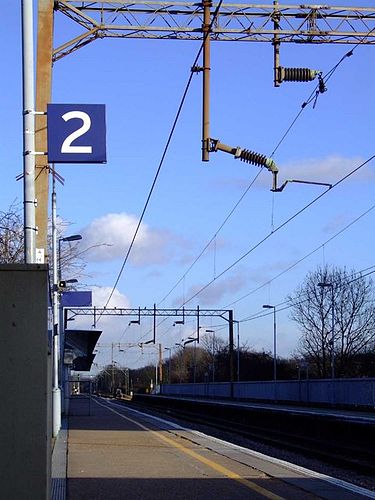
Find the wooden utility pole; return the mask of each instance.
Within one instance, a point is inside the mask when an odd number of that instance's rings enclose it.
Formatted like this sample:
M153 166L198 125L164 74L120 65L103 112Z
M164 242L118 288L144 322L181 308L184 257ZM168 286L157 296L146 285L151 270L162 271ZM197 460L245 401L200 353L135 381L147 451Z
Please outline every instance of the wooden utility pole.
M162 349L162 345L160 342L158 346L159 348L159 384L161 385L163 382L163 364Z
M52 70L53 36L53 14L54 0L38 0L38 32L36 74L36 112L47 112L47 105L51 100ZM35 216L37 229L36 244L36 249L44 249L45 258L48 259L47 237L48 223L49 179L49 169L47 155L36 155L35 162L35 196L37 201L36 214ZM35 123L35 146L37 152L47 152L47 119L46 115L37 115Z
M202 28L203 34L203 94L202 127L202 161L209 161L210 124L210 63L210 26L211 20L210 9L212 5L211 0L204 0L203 4L204 10L204 16Z

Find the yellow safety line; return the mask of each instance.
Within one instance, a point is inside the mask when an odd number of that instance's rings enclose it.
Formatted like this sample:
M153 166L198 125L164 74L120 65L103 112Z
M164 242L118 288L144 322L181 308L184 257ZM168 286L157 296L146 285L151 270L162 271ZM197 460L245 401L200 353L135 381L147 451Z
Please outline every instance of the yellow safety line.
M155 431L136 421L129 417L122 414L106 405L103 404L96 401L96 403L106 408L144 430L152 433L156 437L175 447L181 451L204 464L223 475L240 483L250 489L271 500L284 500L283 498L259 486L247 479L221 465L202 456L190 449L165 436L159 431Z

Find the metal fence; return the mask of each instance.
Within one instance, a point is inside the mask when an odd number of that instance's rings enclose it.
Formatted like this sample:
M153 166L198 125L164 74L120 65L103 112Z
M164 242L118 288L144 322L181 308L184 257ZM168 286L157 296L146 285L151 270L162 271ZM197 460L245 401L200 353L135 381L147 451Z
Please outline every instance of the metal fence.
M232 390L234 399L246 399L256 401L279 401L306 404L329 404L375 408L375 378L366 378L362 379L336 379L279 381L245 382L233 382L233 388L230 383L203 383L163 384L160 388L160 394L165 395L188 396L207 398L230 398Z

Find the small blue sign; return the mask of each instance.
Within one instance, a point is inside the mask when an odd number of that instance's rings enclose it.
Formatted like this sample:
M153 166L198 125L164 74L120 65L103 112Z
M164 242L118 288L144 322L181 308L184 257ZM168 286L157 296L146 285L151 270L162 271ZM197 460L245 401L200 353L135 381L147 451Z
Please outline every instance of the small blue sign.
M67 291L61 293L61 307L92 307L92 291Z
M106 163L106 136L105 105L99 104L47 104L47 129L48 151L48 161L52 163Z

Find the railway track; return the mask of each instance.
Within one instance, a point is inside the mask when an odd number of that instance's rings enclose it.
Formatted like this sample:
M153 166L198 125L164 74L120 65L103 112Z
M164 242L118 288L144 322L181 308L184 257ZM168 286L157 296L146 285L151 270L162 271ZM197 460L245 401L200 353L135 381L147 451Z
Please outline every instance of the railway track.
M228 419L228 412L223 412L221 407L212 413L207 411L207 406L195 405L195 410L175 407L170 403L166 405L164 401L158 403L157 398L152 398L152 405L150 397L138 398L134 401L126 403L135 407L160 414L211 429L269 445L276 448L297 453L323 461L327 464L344 468L357 473L373 476L375 475L375 449L372 444L375 432L374 425L368 426L368 439L355 440L355 435L351 436L337 432L328 439L326 434L332 431L332 421L326 429L324 425L324 418L319 419L320 435L313 434L308 432L308 423L305 418L296 425L296 419L291 426L276 425L272 426L270 418L248 419L249 413L232 411ZM366 435L366 429L362 427L361 432ZM316 420L313 427L317 427Z

